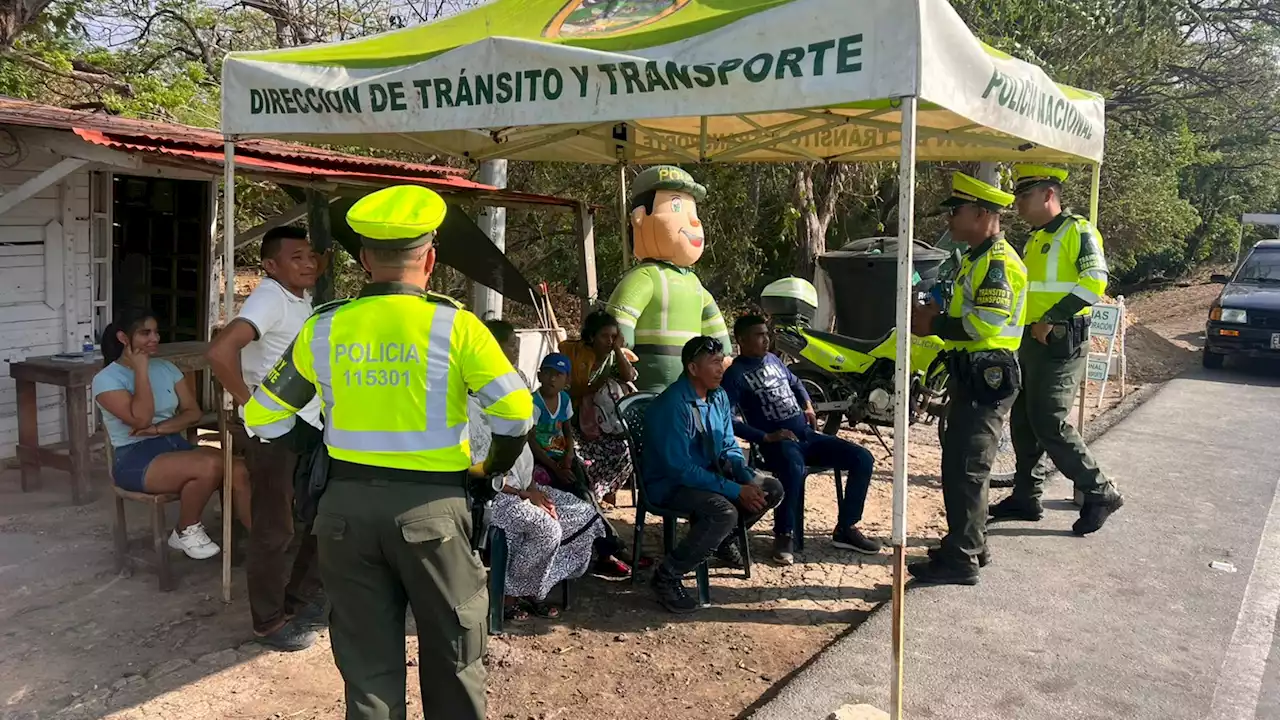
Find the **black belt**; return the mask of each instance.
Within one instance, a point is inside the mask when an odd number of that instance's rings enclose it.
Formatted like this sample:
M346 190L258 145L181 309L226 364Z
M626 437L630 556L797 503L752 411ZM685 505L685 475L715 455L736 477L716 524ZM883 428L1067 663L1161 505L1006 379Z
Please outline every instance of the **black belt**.
M373 466L336 459L330 459L329 477L333 481L382 482L411 483L452 487L463 489L467 486L467 470L449 471L421 471Z

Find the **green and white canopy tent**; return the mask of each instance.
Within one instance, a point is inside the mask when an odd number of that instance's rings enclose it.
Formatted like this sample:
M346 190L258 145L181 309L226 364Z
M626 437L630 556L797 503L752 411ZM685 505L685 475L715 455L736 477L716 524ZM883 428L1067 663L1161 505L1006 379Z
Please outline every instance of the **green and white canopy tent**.
M439 153L478 160L501 159L622 164L896 160L901 164L900 237L913 236L915 168L916 161L1029 161L1093 164L1095 216L1098 170L1103 157L1104 103L1099 95L1054 83L1040 68L998 52L976 39L946 0L495 0L486 5L436 22L356 40L284 50L229 54L223 68L222 128L227 138L227 174L234 173L234 141L256 137ZM893 539L900 559L905 533L908 367L898 368ZM899 242L899 329L908 327L912 242ZM907 357L908 334L900 332L898 357Z

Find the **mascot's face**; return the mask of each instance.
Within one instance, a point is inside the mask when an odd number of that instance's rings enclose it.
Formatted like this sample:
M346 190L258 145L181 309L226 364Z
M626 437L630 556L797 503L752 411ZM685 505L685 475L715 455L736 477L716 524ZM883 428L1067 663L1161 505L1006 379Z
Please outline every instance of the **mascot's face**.
M704 235L694 198L687 192L660 190L656 193L652 214L647 213L644 207L635 208L630 215L634 234L634 253L637 260L654 259L668 261L680 267L690 267L700 259L704 249Z

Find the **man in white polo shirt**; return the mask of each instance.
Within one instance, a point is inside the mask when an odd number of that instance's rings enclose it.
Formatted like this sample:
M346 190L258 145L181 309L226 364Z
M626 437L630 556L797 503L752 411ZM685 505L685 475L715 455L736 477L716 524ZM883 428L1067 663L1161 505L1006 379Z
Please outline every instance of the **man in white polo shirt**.
M316 539L305 531L290 572L287 552L294 536L293 500L295 473L321 439L321 410L318 396L297 414L307 422L297 423L286 442L263 443L238 427L235 442L244 451L250 477L252 522L246 568L249 599L254 632L260 643L284 651L302 650L314 643L323 615L321 602L307 600L320 590L315 565ZM312 311L310 293L325 261L314 253L304 228L287 226L270 229L264 236L261 248L262 267L267 275L245 301L238 316L218 334L207 353L214 374L241 407L247 404L256 386L289 347Z

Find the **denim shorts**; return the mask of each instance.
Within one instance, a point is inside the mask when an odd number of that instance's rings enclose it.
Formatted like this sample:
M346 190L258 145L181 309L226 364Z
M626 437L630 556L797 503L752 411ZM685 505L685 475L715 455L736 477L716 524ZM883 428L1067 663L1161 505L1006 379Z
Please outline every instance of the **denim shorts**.
M135 443L115 448L115 463L113 469L113 478L116 485L122 489L133 492L145 492L145 478L148 467L154 459L162 454L193 450L193 446L181 434L171 434L146 439Z

